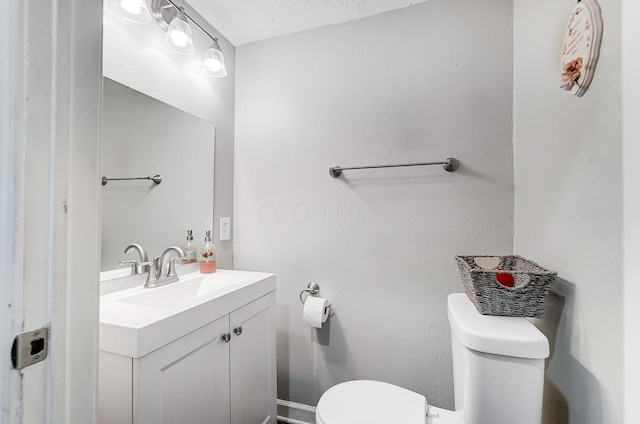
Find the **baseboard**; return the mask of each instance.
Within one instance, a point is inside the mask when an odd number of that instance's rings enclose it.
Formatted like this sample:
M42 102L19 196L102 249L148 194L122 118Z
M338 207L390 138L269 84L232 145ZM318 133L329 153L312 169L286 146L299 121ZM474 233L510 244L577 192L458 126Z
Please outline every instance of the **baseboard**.
M315 407L299 403L278 399L277 402L277 420L282 423L289 424L315 424Z

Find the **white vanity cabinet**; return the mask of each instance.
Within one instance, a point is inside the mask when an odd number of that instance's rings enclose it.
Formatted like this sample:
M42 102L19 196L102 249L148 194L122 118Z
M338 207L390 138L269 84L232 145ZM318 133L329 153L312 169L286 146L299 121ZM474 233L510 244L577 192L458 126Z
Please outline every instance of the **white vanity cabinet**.
M139 357L132 357L101 350L100 361L99 424L276 424L275 291L271 291L221 316L191 332ZM262 292L254 288L252 297ZM224 296L235 296L232 290Z
M133 423L211 423L230 424L230 358L229 345L220 338L229 331L229 317L226 316L139 359L132 359L132 399Z
M258 424L276 423L276 354L275 291L268 295L261 298L230 314L231 341L229 342L230 358L231 420L232 424L254 423Z

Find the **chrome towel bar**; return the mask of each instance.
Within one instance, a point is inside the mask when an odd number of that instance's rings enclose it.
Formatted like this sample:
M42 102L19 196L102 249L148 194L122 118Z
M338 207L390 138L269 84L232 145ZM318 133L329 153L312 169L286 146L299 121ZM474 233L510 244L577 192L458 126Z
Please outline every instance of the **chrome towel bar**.
M459 166L459 161L454 158L448 158L444 161L415 163L397 164L380 165L368 166L346 167L336 166L329 169L329 173L331 177L336 178L340 176L344 170L374 169L379 168L388 168L403 167L418 166L439 165L443 165L443 169L448 172L454 172Z
M104 176L103 176L101 181L103 186L107 184L108 181L115 181L120 180L118 181L127 180L150 180L154 182L155 184L159 184L162 182L162 178L160 175L156 175L152 177L142 177L120 178L108 178Z

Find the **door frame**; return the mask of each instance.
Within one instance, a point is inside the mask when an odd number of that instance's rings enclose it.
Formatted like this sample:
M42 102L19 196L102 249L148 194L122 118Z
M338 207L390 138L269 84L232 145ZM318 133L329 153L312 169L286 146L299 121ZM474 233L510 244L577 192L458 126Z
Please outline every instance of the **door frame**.
M635 0L623 0L622 7L622 70L623 114L622 118L623 132L623 193L624 283L623 287L624 317L623 340L624 347L623 390L623 422L629 424L637 421L637 401L640 396L640 363L636 360L640 354L640 334L637 327L640 322L640 310L637 306L637 300L640 296L640 269L638 265L640 258L640 166L640 123L637 118L640 113L640 82L638 78L640 71L640 58L637 54L637 49L640 42L640 31L635 18L640 15L640 4Z
M0 148L0 238L0 302L0 422L28 424L63 423L89 424L96 422L100 244L100 147L102 80L102 0L10 0L4 5L0 20ZM41 327L49 328L49 354L44 361L19 371L11 367L10 348L16 334Z
M2 341L0 351L0 422L15 422L18 415L20 381L18 373L12 371L10 349L13 338L19 329L13 311L20 308L15 290L14 277L14 266L15 258L12 240L17 219L14 207L15 199L17 195L14 180L17 170L14 162L15 150L14 135L16 130L15 125L14 99L21 94L16 83L16 74L21 71L16 59L20 53L17 47L18 28L14 21L18 6L13 0L6 7L4 13L0 15L0 72L0 247L0 336Z

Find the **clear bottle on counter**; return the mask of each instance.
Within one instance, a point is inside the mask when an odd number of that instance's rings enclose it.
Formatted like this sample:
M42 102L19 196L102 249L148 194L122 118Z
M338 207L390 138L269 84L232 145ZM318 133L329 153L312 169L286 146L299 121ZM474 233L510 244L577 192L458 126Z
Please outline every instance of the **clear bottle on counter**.
M186 264L195 263L197 260L197 249L193 240L192 230L186 230L182 232L187 232L186 242L183 248L185 255L181 261L182 264Z
M216 272L216 262L215 247L212 242L211 231L206 230L205 235L204 243L202 244L198 250L198 259L200 266L200 272L204 274L212 273Z

